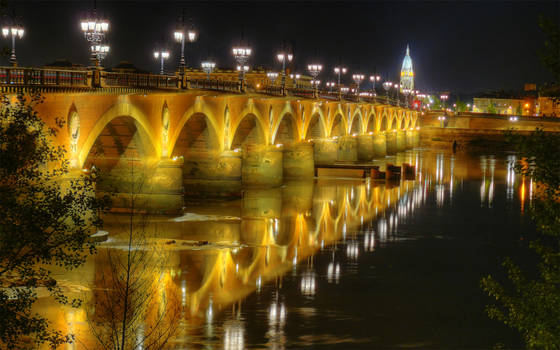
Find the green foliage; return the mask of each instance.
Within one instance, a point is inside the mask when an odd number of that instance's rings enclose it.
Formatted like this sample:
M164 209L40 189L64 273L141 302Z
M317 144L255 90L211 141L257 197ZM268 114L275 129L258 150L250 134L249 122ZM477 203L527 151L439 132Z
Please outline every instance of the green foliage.
M487 109L487 113L492 114L497 114L497 112L495 106L493 102L490 102Z
M465 102L464 102L459 99L458 98L455 104L456 104L456 111L460 112L464 112L467 111L467 106Z
M80 266L96 247L87 240L94 227L101 224L94 213L99 204L95 199L91 180L84 176L70 179L65 148L53 146L51 141L63 123L57 120L57 128L48 128L32 108L42 100L37 96L19 96L11 102L6 97L2 98L0 106L0 213L0 312L0 345L10 348L24 347L24 341L32 340L39 344L47 342L52 346L70 341L73 337L50 329L48 321L30 309L37 298L37 288L44 288L60 303L78 306L80 300L68 300L50 272L54 266L70 269Z
M520 116L523 114L523 110L522 103L519 103L517 106L516 111L515 113Z
M432 110L438 110L443 108L441 101L436 95L429 95L423 99L422 103L425 105L427 105L431 103L430 108Z
M487 307L489 316L519 331L529 349L560 349L560 151L560 134L546 133L538 129L529 136L510 136L510 141L523 158L516 167L517 171L527 178L531 177L537 185L536 196L531 208L531 213L540 236L529 244L538 257L537 276L531 278L511 259L506 259L503 264L508 276L508 285L503 285L491 276L482 279L482 286L485 292L496 299L496 303Z

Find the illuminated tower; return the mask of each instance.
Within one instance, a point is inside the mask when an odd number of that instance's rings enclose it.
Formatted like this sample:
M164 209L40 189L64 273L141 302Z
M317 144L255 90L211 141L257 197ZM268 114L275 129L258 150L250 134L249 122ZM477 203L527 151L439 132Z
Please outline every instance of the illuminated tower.
M411 58L409 54L409 47L407 44L406 53L403 61L400 78L400 86L399 86L401 93L405 89L414 90L414 75Z

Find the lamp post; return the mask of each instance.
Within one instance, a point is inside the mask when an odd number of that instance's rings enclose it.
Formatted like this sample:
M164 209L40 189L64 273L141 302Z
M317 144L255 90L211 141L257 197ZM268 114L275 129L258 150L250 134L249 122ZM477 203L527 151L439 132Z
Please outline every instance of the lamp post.
M353 76L352 77L357 86L356 89L356 94L358 97L359 100L359 90L361 82L364 80L365 76L362 74L353 74Z
M184 12L181 17L181 21L177 27L174 33L175 40L181 44L181 53L179 67L183 72L186 67L186 63L184 54L185 46L185 41L192 42L196 41L197 33L192 26L187 31L184 21Z
M17 61L16 57L15 44L16 38L21 39L24 34L24 28L19 25L14 20L12 24L2 28L2 33L5 38L11 37L11 49L10 62L14 67L17 66Z
M400 106L400 101L399 88L399 84L394 84L393 88L394 87L396 91L396 98L397 106Z
M164 73L164 60L168 58L169 58L169 52L166 50L157 50L155 51L154 52L154 58L156 59L160 59L160 74L163 75Z
M376 92L376 88L375 90L377 80L378 81L380 81L381 77L378 75L373 75L369 77L371 82L372 82L372 91L375 95Z
M411 95L412 90L407 88L406 88L404 89L403 90L403 94L405 95L406 107L407 109L409 106L409 101L408 97L410 93Z
M339 93L341 93L341 89L340 91L341 85L341 75L346 73L347 71L348 70L344 67L335 67L334 70L335 74L337 74L337 78L338 78L337 82L339 87Z
M248 61L252 53L252 49L248 47L235 47L232 51L235 60L238 66L239 76L240 87L241 91L244 91L244 86L245 74L249 68L246 64Z
M392 87L393 83L389 81L385 81L382 85L386 92L386 95L387 103L389 103L389 89Z
M91 59L94 66L99 66L100 62L108 52L108 45L101 45L109 29L109 22L105 19L97 16L96 8L94 7L93 12L81 21L81 28L87 41L90 43L91 49ZM105 51L100 48L103 46L107 48Z
M297 88L297 80L301 77L300 74L290 74L290 78L291 78L293 83L293 87L294 89Z
M210 75L214 70L216 65L215 62L209 61L205 61L201 63L201 67L203 71L207 74L207 80L210 80Z
M331 94L334 87L337 84L334 82L327 82L326 85L329 89L329 92L331 92Z
M308 67L308 69L310 73L313 78L313 80L315 80L322 70L322 65L318 64L309 64ZM317 85L319 84L314 84L316 85L314 89L314 97L316 97L317 93Z
M279 62L281 62L282 66L281 79L281 84L282 94L285 95L285 90L286 70L286 62L290 62L294 59L292 54L285 53L283 52L276 55Z
M446 110L446 100L447 100L449 96L447 94L444 94L440 95L440 98L443 102L443 109Z
M317 96L315 97L318 97L318 88L320 85L321 81L316 79L312 79L314 80L311 80L311 84L315 91L317 91Z

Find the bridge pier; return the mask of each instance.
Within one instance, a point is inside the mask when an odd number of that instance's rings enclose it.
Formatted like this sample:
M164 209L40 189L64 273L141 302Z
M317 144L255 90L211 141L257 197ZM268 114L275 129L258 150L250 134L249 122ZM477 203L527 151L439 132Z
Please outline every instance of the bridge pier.
M356 162L358 159L358 143L356 137L349 135L345 135L338 138L338 153L337 160L343 162Z
M397 151L400 152L405 151L407 147L406 140L406 131L402 130L398 130L396 134L396 139Z
M283 178L312 178L314 175L314 148L312 144L308 142L301 142L291 145L285 145L283 152Z
M418 146L415 144L416 136L418 133L418 131L414 130L407 130L406 133L406 145L407 149L410 149Z
M386 133L386 153L390 155L393 155L397 153L397 133L392 131Z
M217 152L208 151L189 155L184 161L183 174L185 190L185 194L194 196L205 195L227 195L239 195L241 190L241 172L242 156L240 152L231 151Z
M374 156L374 136L368 134L364 135L357 135L357 144L358 160L363 161L371 161Z
M381 158L386 156L387 152L387 150L386 135L381 133L377 133L373 135L373 146L374 158Z
M313 142L314 156L314 160L316 164L332 164L337 161L338 156L337 145L337 140L329 139L314 139Z
M274 145L248 145L244 147L242 162L242 172L241 177L243 186L281 186L283 179L283 156L282 149Z

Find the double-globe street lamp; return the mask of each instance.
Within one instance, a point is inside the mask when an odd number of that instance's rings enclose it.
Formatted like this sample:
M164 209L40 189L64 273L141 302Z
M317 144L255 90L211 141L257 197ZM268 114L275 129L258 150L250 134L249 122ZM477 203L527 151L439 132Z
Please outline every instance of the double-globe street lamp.
M309 64L308 67L310 74L313 78L313 80L315 80L322 70L322 65L320 64ZM313 93L314 97L316 97L318 93L317 90L318 84L313 84L314 86Z
M240 90L244 92L244 86L245 74L250 68L246 65L252 53L252 49L248 47L240 46L242 47L237 47L233 48L232 52L235 60L237 64L237 69L239 72L239 78Z
M339 95L342 91L340 90L341 88L341 75L346 73L347 72L347 68L343 67L335 67L334 69L334 73L337 74L337 81L339 88Z
M81 28L87 41L90 43L91 51L91 59L94 66L99 66L101 62L109 52L109 46L105 44L102 44L106 34L109 30L109 22L104 18L98 16L97 13L95 6L91 14L81 21Z
M376 82L381 80L381 76L377 75L371 75L369 78L372 83L372 91L375 96L376 94Z
M287 62L291 62L293 59L293 54L281 52L282 53L277 54L277 58L279 62L281 62L282 66L281 79L281 86L283 96L286 92L285 90L286 70L286 64Z
M170 57L169 51L168 51L164 49L160 49L155 51L154 52L154 58L160 60L160 74L163 75L164 73L164 60L165 60Z
M392 86L394 84L390 81L384 81L382 85L386 92L386 98L388 104L389 102L389 90Z
M185 41L192 42L196 41L197 35L196 31L192 27L187 30L183 18L177 29L175 30L174 35L175 40L181 44L181 53L179 65L182 75L186 66L186 62L184 53L185 47Z
M17 66L17 61L16 57L15 44L16 38L21 39L24 34L24 30L22 26L18 23L15 18L14 18L10 24L2 28L2 35L6 38L11 37L11 49L10 62L14 67Z
M447 94L443 94L439 96L441 97L440 98L443 102L443 109L445 112L446 108L446 100L447 100L449 96Z
M290 74L290 78L292 79L293 84L293 88L296 89L297 87L297 80L300 79L301 75L299 74Z

